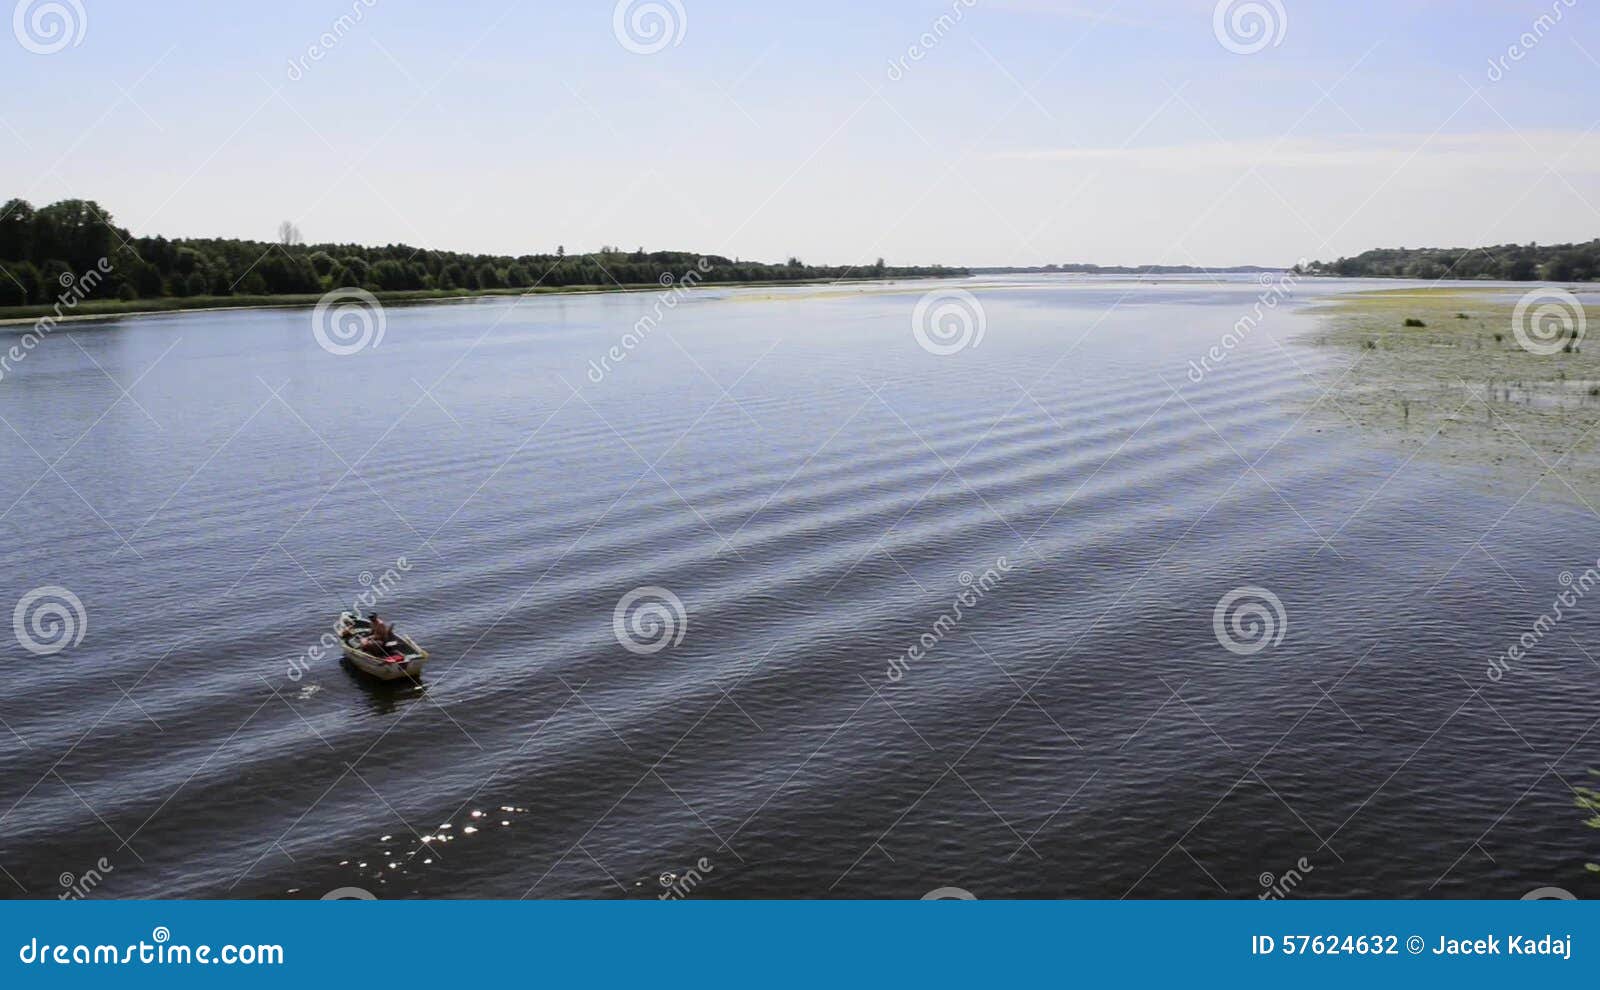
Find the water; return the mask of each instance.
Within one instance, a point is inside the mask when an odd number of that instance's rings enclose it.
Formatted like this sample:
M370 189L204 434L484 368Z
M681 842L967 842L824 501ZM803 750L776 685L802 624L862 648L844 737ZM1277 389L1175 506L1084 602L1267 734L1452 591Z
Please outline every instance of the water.
M344 357L318 347L307 310L161 316L61 328L0 380L0 498L5 609L40 586L69 589L82 604L81 642L46 656L5 638L0 773L0 891L49 898L91 881L90 897L313 897L351 886L385 897L915 897L950 886L984 897L1253 897L1284 886L1310 897L1516 897L1541 886L1598 894L1582 863L1600 856L1568 789L1599 763L1600 607L1579 603L1499 682L1485 670L1600 553L1600 519L1573 500L1378 444L1340 421L1336 391L1310 406L1348 356L1296 343L1308 303L1349 283L1303 282L1195 384L1188 372L1258 300L1259 283L1017 278L966 283L983 311L982 341L945 356L918 345L912 315L928 285L698 291L664 305L651 293L389 308L380 344ZM378 685L309 650L354 597L383 585L381 609L433 652L424 689ZM1212 619L1219 599L1249 586L1244 598L1272 627L1259 653L1225 650ZM623 340L655 305L660 326Z

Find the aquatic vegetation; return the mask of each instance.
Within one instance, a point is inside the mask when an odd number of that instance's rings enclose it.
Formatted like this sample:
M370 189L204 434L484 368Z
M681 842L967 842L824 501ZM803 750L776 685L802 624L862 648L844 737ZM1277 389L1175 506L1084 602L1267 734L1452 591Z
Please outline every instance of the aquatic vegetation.
M1577 807L1592 814L1584 822L1590 828L1600 829L1600 790L1587 787L1574 788L1577 796ZM1600 864L1590 863L1585 865L1589 871L1600 872ZM1590 770L1591 775L1600 777L1600 771Z
M1535 485L1555 499L1575 502L1600 500L1600 383L1600 360L1583 353L1582 336L1565 327L1557 338L1533 340L1513 319L1520 292L1507 288L1431 286L1349 293L1311 311L1324 319L1321 328L1308 338L1318 345L1349 349L1352 360L1339 362L1325 383L1333 423L1359 426L1374 438L1416 450L1420 459L1470 466L1483 484L1521 496ZM1428 333L1398 332L1400 327L1427 327Z

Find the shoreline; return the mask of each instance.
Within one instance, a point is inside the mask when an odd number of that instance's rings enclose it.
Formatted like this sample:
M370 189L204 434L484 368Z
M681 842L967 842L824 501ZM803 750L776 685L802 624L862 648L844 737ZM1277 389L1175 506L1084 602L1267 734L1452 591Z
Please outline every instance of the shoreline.
M200 297L126 300L95 300L78 305L71 314L55 317L54 306L6 307L0 310L0 328L31 325L47 318L58 324L95 322L137 317L260 310L314 308L327 293L273 296L248 296L249 302L227 305L213 304L232 297ZM654 282L619 285L582 285L519 289L463 290L408 290L371 293L384 306L422 305L499 298L515 299L549 295L589 295L670 291L679 285ZM838 280L826 278L766 281L698 281L693 288L775 287L817 285L852 285L971 277L961 273L946 275L910 275ZM106 307L100 313L86 310L95 306ZM152 302L170 303L156 308L148 308ZM123 305L141 308L120 309ZM185 305L190 298L196 303Z

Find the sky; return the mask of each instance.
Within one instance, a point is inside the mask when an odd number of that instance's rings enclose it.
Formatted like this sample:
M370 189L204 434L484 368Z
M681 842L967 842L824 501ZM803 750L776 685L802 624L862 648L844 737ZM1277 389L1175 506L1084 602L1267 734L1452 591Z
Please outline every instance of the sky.
M1045 263L1271 265L1354 254L1375 247L1583 241L1600 235L1600 5L1590 0L853 0L601 0L529 3L512 0L281 0L219 4L197 0L16 0L11 39L0 33L0 197L96 199L133 233L271 239L280 220L293 220L309 242L405 243L427 248L514 254L620 246L835 264L1041 265Z

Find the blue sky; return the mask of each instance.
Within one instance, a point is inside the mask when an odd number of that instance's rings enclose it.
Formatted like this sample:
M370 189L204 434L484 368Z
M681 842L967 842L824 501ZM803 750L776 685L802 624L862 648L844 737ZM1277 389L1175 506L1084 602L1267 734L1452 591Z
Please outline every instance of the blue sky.
M678 29L662 50L641 55L618 41L612 2L522 4L503 0L280 0L270 3L82 1L82 42L45 55L5 38L0 73L12 99L0 108L4 192L41 203L67 196L93 196L138 233L270 237L280 219L294 219L309 238L513 253L616 245L708 251L766 260L972 264L1071 262L1284 263L1380 246L1582 240L1600 235L1600 13L1582 0L1474 2L1257 0L1278 41L1250 54L1230 51L1216 34L1214 0L964 0L773 3L656 0ZM1489 66L1529 31L1537 42L1492 79ZM339 37L319 60L306 54L328 32Z

